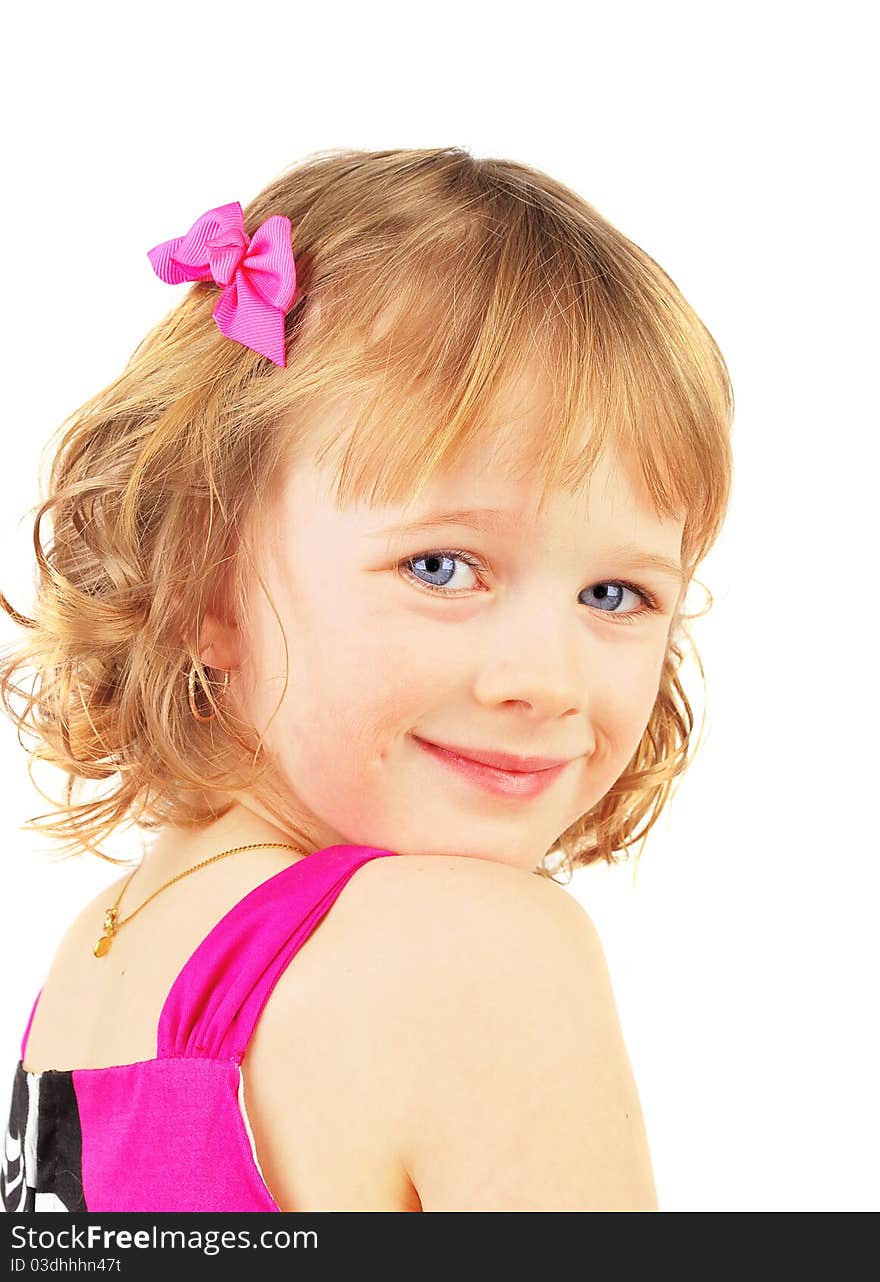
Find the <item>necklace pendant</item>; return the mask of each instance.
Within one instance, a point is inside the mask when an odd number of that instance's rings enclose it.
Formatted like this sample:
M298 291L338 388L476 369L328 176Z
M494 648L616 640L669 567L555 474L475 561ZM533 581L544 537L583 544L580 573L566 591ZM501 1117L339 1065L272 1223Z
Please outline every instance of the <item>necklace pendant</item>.
M116 920L117 910L114 908L110 908L105 911L103 927L104 932L95 944L93 952L96 957L102 957L108 953L112 945L112 940L116 930Z

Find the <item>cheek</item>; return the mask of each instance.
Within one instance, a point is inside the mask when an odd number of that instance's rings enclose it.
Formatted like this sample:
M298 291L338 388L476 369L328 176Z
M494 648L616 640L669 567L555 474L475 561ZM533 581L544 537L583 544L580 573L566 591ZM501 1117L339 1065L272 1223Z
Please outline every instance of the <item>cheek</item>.
M269 734L279 725L275 742L290 777L320 785L321 779L339 781L344 773L348 784L368 776L372 766L386 756L390 746L417 718L431 670L426 659L423 673L390 616L373 613L361 603L328 611L308 629L288 627L290 654L290 677L283 705ZM283 650L275 665L283 674ZM276 697L284 682L273 682Z
M591 706L591 715L598 756L610 774L609 785L618 777L635 751L644 733L656 701L665 651L665 646L617 654L606 667L604 680L594 688Z
M455 663L443 661L449 656L438 639L436 623L429 629L421 620L408 617L387 591L367 580L347 620L337 618L327 624L322 635L313 637L303 668L316 676L311 694L324 710L332 708L339 724L353 725L354 731L382 746L403 733L425 715L425 709L442 696L445 671L456 671Z
M400 742L417 719L419 706L407 661L399 645L381 644L382 638L366 630L363 636L337 626L305 641L298 653L302 681L290 683L282 710L267 736L291 791L305 809L346 840L394 846L401 804L394 787Z

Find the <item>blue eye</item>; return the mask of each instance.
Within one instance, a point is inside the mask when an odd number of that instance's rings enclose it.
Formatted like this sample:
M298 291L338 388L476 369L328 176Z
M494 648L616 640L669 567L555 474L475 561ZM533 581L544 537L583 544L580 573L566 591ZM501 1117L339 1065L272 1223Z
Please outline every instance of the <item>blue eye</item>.
M427 567L424 573L430 576L427 582L420 577L422 572L419 572L418 582L440 594L457 594L447 587L455 573L455 562L460 561L475 571L480 564L463 552L439 551L429 553L410 559L402 564L406 566L415 566L422 561Z
M622 583L615 581L599 583L585 591L595 593L598 602L604 603L611 602L607 609L603 608L603 612L618 613L617 605L625 592L631 592L635 595L642 595L635 590Z
M457 561L475 571L483 569L481 561L469 554L458 550L443 549L426 553L400 562L398 568L402 576L425 592L435 595L455 597L467 590L467 585L456 589L448 586L455 576ZM637 585L615 580L600 582L584 590L584 594L592 592L596 602L584 602L609 617L613 622L631 623L641 616L659 611L659 604L648 590ZM627 592L635 596L642 602L642 609L622 610L620 604ZM420 563L424 564L425 570L417 569Z

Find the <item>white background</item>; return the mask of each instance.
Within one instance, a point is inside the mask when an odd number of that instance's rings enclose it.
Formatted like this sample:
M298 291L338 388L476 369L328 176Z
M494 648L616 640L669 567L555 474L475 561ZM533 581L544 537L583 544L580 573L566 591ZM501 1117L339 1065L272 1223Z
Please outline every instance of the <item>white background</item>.
M570 184L665 267L716 337L731 367L737 401L734 502L722 539L698 574L716 596L714 610L695 627L709 682L707 735L696 761L649 840L634 885L632 864L578 872L572 885L601 931L644 1109L662 1210L878 1210L877 930L876 729L877 208L869 185L876 167L876 53L867 37L868 5L542 4L531 13L500 4L320 6L317 20L304 5L265 3L18 8L5 22L3 261L4 415L0 477L0 589L27 613L34 577L28 508L37 498L38 452L62 418L120 372L142 335L174 302L147 263L146 248L185 229L205 208L251 197L282 169L313 149L454 146L531 163ZM0 1056L11 1076L25 1022L60 935L76 909L115 876L113 868L89 856L61 863L19 824L49 808L31 785L11 721L0 719L0 890L5 914ZM39 768L40 785L61 798L61 778ZM137 836L123 834L113 853L134 856ZM0 645L17 638L4 614Z

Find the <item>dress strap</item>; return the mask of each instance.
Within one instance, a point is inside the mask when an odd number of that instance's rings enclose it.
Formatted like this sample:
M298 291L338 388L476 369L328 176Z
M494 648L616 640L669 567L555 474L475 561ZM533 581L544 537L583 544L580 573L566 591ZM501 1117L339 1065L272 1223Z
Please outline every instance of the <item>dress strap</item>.
M21 1043L20 1058L23 1062L26 1053L26 1049L29 1035L34 1016L42 991L42 986L41 986L33 1003Z
M350 877L367 861L397 853L383 848L347 844L326 847L306 856L257 886L225 914L192 954L172 985L160 1014L157 1036L157 1058L224 1058L240 1064L264 1006L286 967L335 901Z

